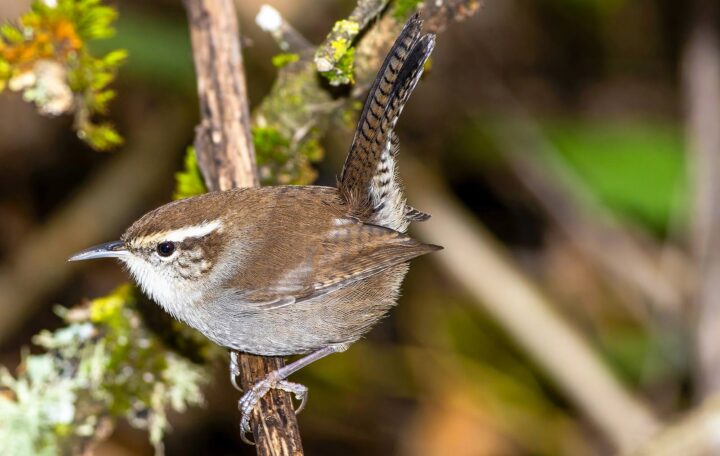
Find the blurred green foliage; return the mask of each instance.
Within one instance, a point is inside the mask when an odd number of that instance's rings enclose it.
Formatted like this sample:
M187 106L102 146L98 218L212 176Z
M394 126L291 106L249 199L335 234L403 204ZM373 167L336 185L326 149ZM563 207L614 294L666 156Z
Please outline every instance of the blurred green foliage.
M132 58L128 60L125 70L123 74L160 88L176 90L185 93L195 94L196 85L189 34L185 17L179 17L144 14L130 6L120 5L121 13L116 24L117 32L111 39L91 43L91 49L96 52L107 52L115 48L127 49Z
M638 121L618 122L596 121L560 121L545 123L544 129L549 139L572 166L597 197L610 208L655 230L661 232L667 229L669 223L686 219L689 201L687 172L682 130L678 125Z
M684 153L683 134L681 127L671 123L642 120L620 122L611 120L573 120L545 117L539 125L544 141L548 141L553 160L558 159L578 176L591 195L617 214L638 223L658 233L663 233L671 226L685 222L688 216L689 194L686 157ZM503 137L509 134L506 125L515 125L514 120L487 115L461 126L453 137L451 152L459 164L453 172L466 172L471 169L503 167ZM523 151L532 160L537 153L530 148ZM543 172L552 177L552 163Z
M408 16L415 11L422 4L423 0L395 0L393 3L392 15L399 21L405 21Z
M265 185L290 184L296 185L309 184L315 179L316 173L310 166L311 162L319 161L322 157L324 152L318 140L316 133L312 133L300 143L293 145L291 140L284 136L280 130L271 126L260 127L254 125L251 130L257 161L261 176L261 184Z
M291 63L298 61L301 57L295 53L282 53L276 55L272 57L272 64L277 68L281 68Z
M194 147L191 146L187 148L184 160L184 169L175 174L176 186L173 198L176 200L198 195L207 192L207 190L201 173L197 163L197 156Z
M108 103L115 97L115 92L107 87L115 78L118 67L126 60L127 54L123 49L113 49L102 57L97 57L88 49L88 43L108 38L115 33L111 26L117 15L115 9L102 5L99 0L59 0L54 4L37 0L32 5L32 10L21 17L17 26L5 24L0 28L0 91L6 88L12 91L22 92L25 100L35 103L40 113L47 115L57 115L72 112L75 117L74 125L79 137L98 150L107 150L122 143L122 138L109 122L96 122L95 116L108 114Z
M688 335L674 328L657 328L653 330L634 325L616 323L604 325L599 336L599 347L617 372L630 384L641 386L650 386L671 380L681 379L692 367L690 361L693 357L689 352L691 348L687 345Z

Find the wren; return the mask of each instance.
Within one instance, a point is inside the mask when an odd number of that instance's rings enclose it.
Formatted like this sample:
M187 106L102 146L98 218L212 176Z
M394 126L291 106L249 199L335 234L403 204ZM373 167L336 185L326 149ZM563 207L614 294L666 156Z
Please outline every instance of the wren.
M168 313L201 332L215 343L232 350L267 356L305 355L256 383L240 400L242 434L249 430L249 419L257 401L273 387L289 391L304 403L308 389L286 380L289 375L319 358L345 349L369 331L395 304L410 259L438 250L438 246L424 244L404 234L410 222L425 220L430 216L408 205L398 180L396 162L399 141L393 130L400 114L421 75L436 41L433 34L421 35L422 22L416 15L407 22L385 59L370 90L337 186L276 186L213 192L169 203L146 214L127 229L120 240L89 248L71 257L71 261L110 257L120 259L143 290ZM237 364L233 355L232 372L237 374Z

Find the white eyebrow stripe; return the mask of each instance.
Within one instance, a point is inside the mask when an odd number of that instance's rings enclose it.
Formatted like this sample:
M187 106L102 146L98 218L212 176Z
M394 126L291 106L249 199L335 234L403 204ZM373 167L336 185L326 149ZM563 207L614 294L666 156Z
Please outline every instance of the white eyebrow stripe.
M174 230L166 231L147 236L140 239L141 243L166 241L181 242L188 238L201 238L206 236L221 228L223 224L218 220L204 222L198 225L188 226Z
M170 231L166 234L165 239L169 241L180 242L187 238L201 238L208 235L217 230L222 226L219 220L214 220L210 222L205 222L199 225L184 227L176 230Z

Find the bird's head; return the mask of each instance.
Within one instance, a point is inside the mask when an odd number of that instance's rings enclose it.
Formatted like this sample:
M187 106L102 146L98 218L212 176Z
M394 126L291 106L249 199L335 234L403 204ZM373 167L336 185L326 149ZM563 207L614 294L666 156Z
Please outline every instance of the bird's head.
M102 258L115 258L121 260L144 291L164 307L168 307L170 300L177 299L177 294L202 291L210 283L209 279L225 243L224 235L226 231L221 218L209 218L202 216L202 211L194 211L196 201L182 200L161 207L145 215L130 226L118 241L109 242L88 248L70 257L68 261L78 261Z

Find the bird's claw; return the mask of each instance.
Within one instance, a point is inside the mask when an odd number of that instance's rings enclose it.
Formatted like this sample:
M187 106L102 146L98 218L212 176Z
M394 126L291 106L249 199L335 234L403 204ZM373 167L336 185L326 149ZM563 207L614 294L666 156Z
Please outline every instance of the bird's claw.
M231 383L236 390L243 392L243 390L239 384L238 386L237 379L240 374L239 357L238 352L230 351L230 379Z
M250 425L250 421L253 411L261 399L272 389L279 389L293 394L300 404L295 411L296 414L301 412L306 405L308 393L308 388L301 384L275 378L271 373L264 379L254 384L241 398L238 404L238 408L241 413L240 429L243 442L250 444L255 444L247 438L247 434L252 432Z

